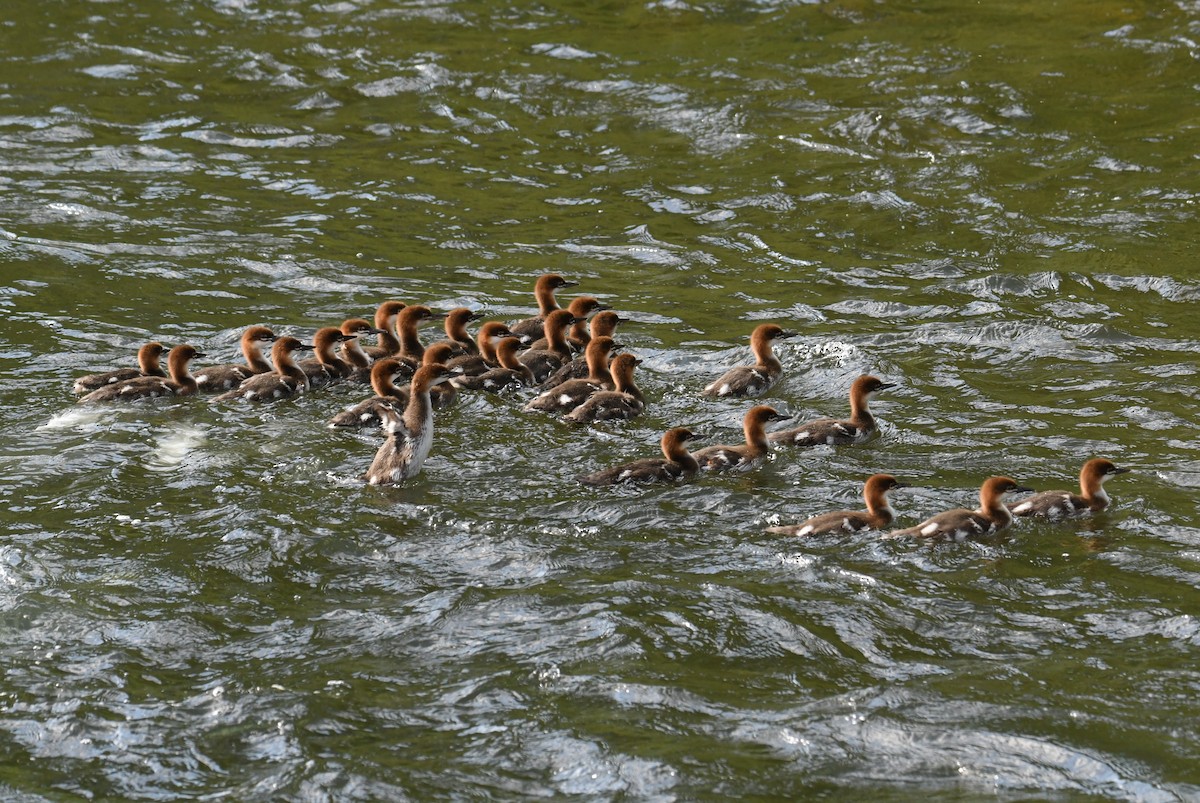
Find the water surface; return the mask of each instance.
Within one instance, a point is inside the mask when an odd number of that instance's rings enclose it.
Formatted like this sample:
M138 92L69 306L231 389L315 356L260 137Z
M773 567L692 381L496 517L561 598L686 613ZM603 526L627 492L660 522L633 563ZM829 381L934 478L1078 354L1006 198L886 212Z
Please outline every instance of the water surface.
M822 2L587 4L264 2L19 3L0 14L0 388L5 539L0 545L0 790L20 799L862 799L1196 799L1200 794L1196 651L1200 643L1196 325L1197 4ZM127 363L141 341L196 342L215 361L234 360L239 332L257 322L300 337L393 298L443 309L465 304L506 320L530 314L533 279L553 269L629 317L619 339L639 355L649 410L637 421L583 428L520 412L521 397L470 396L437 418L437 442L423 475L400 489L360 485L380 436L327 431L324 421L363 391L345 386L254 409L196 400L80 408L68 392L74 376ZM664 428L687 423L716 443L737 440L745 402L703 400L697 393L720 370L747 357L746 334L767 319L801 332L778 349L787 375L765 400L798 418L843 414L849 382L864 371L900 384L876 405L881 437L858 449L778 450L760 470L668 488L596 490L574 483L576 473L654 453ZM919 486L894 496L902 525L974 500L981 479L1002 472L1038 489L1071 486L1083 460L1100 454L1134 470L1108 484L1115 507L1085 522L1021 525L987 542L928 546L864 536L803 541L765 534L766 526L858 504L863 478L887 470Z

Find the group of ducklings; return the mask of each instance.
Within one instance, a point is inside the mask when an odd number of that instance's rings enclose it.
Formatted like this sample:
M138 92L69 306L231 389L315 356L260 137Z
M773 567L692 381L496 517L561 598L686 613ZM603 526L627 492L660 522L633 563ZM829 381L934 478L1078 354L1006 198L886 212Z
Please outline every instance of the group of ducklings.
M82 402L121 401L216 392L216 400L275 401L338 381L369 382L376 395L339 413L328 423L332 428L380 425L387 436L364 479L373 484L398 483L419 473L432 443L432 410L452 403L460 390L499 391L512 386L537 387L543 391L526 408L564 412L566 418L580 423L634 417L644 410L644 399L632 376L640 360L631 354L613 355L619 346L611 338L621 317L591 296L576 297L566 309L559 309L554 292L577 284L554 273L540 277L535 286L540 315L508 325L497 321L485 322L473 339L466 326L484 316L465 307L438 314L424 306L388 300L377 307L373 324L357 317L317 331L310 345L258 325L246 329L240 340L245 363L211 366L191 372L191 361L206 356L189 343L169 348L155 342L145 344L138 352L139 366L79 378L73 387ZM419 336L420 325L443 318L446 337L426 347ZM370 334L379 337L377 346L363 346L359 339ZM296 359L305 351L316 352L311 359ZM269 345L271 361L262 354ZM165 353L167 370L160 363Z
M880 392L896 385L864 374L853 382L849 391L850 415L847 419L817 419L789 429L766 433L767 423L788 418L766 404L752 407L744 416L745 445L711 446L690 454L685 444L696 436L688 428L674 428L664 433L661 444L664 458L645 459L578 477L582 483L601 485L633 481L673 481L704 471L744 468L757 464L767 453L770 444L810 447L819 445L840 446L860 444L872 437L877 428L868 403ZM995 534L1012 524L1014 517L1066 518L1104 509L1111 502L1103 486L1109 477L1130 471L1103 458L1087 460L1080 472L1080 494L1059 490L1037 493L1013 505L1004 504L1006 493L1033 491L1005 476L987 478L981 488L979 509L958 508L936 514L915 526L886 533L888 538L916 537L961 540ZM864 486L865 511L831 511L792 525L767 528L772 533L803 536L883 530L896 519L888 499L889 491L910 486L891 475L881 473L869 477ZM767 392L782 376L782 365L771 349L771 342L796 335L774 324L762 324L750 335L755 364L734 367L703 389L707 396L759 396Z
M484 316L465 307L438 314L426 307L388 300L377 307L373 323L357 317L317 331L310 346L291 336L277 336L266 326L250 326L240 338L245 363L211 366L192 374L188 364L205 355L189 344L168 348L154 341L140 348L137 367L81 377L73 387L83 402L124 400L215 392L218 400L273 401L336 381L369 382L376 395L337 414L329 427L381 426L386 437L363 479L372 484L399 483L419 473L432 445L433 410L452 404L459 390L499 391L515 386L539 388L540 393L525 405L525 411L555 412L576 423L633 418L644 410L645 400L633 377L640 358L621 352L613 337L621 316L591 296L577 296L565 310L558 307L555 291L578 284L557 274L545 274L534 285L540 314L514 323L485 322L473 339L466 326ZM819 419L767 434L767 424L789 419L765 403L751 407L743 418L744 444L708 446L692 453L686 445L698 436L685 426L669 429L661 438L662 458L647 458L577 477L585 485L680 481L704 472L749 469L762 461L772 444L802 447L863 444L877 431L869 400L894 385L865 374L854 381L849 391L850 415L845 419ZM887 536L961 539L993 534L1010 525L1014 515L1060 518L1103 509L1110 501L1102 486L1108 477L1128 471L1100 458L1086 462L1080 474L1081 493L1048 490L1009 506L1003 502L1004 494L1029 490L1007 477L990 477L980 488L980 508L947 511ZM734 366L701 391L708 397L759 397L771 389L783 373L771 343L797 335L771 322L757 326L750 337L754 364ZM865 511L836 511L769 531L802 536L885 529L895 518L887 493L908 485L887 474L875 474L864 485ZM419 326L443 318L446 338L425 347L420 339ZM363 346L360 337L377 335L377 346ZM298 360L295 354L314 351L314 358ZM167 354L168 371L161 370L161 355ZM271 363L261 352L270 343Z

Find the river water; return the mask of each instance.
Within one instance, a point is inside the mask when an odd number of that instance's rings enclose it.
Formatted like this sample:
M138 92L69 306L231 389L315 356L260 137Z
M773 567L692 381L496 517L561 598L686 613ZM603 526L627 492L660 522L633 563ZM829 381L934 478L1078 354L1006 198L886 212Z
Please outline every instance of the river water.
M831 799L1200 800L1200 453L1197 361L1200 3L1091 0L563 3L192 0L170 3L17 0L0 11L0 500L0 797L17 800ZM126 363L144 340L196 343L215 362L233 361L241 329L259 322L301 337L393 298L443 309L466 304L502 321L529 315L534 278L558 270L629 318L618 337L636 355L649 409L637 421L581 428L519 410L524 397L471 395L437 417L434 449L422 475L399 489L360 484L380 436L329 431L323 422L364 392L346 385L254 409L199 400L76 407L72 378ZM876 402L881 436L860 448L775 451L759 470L671 487L607 490L578 486L576 473L654 453L662 430L686 423L712 443L736 441L746 402L702 399L697 392L723 368L747 358L747 332L768 320L801 333L778 348L787 373L766 400L798 418L844 414L849 381L867 371L899 385ZM917 486L892 495L902 525L975 500L982 478L1003 472L1036 489L1072 487L1081 462L1097 455L1133 469L1108 483L1114 507L1080 523L1019 525L989 541L930 546L863 536L797 540L763 530L860 503L862 479L886 470Z

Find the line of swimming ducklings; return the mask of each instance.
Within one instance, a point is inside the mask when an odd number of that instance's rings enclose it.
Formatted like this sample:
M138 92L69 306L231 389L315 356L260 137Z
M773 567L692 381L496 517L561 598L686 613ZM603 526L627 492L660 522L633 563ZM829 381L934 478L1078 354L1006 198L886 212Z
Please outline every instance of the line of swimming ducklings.
M534 387L540 391L523 409L557 413L576 423L635 418L645 409L645 400L633 377L640 358L621 352L613 337L621 316L591 296L576 297L565 310L558 307L555 291L578 284L557 274L545 274L534 285L540 314L511 324L488 321L473 338L466 327L483 315L464 307L437 314L425 306L386 300L375 311L374 323L356 317L317 331L310 346L291 336L277 336L266 326L250 326L239 341L245 363L210 366L192 374L190 361L205 355L187 343L170 348L154 341L139 348L137 367L84 376L73 384L81 402L119 401L214 392L218 401L275 401L338 381L369 382L376 395L338 413L328 424L335 428L381 427L385 437L363 479L370 484L396 484L419 474L433 444L433 411L452 404L460 390L500 391L514 387ZM748 409L743 420L744 444L708 446L693 452L686 445L698 436L685 426L668 429L661 438L662 457L646 458L577 477L590 486L682 481L706 472L749 469L763 461L772 444L798 447L856 445L869 440L877 430L869 400L894 384L863 374L849 388L850 417L819 419L768 434L766 425L791 418L762 403ZM1079 475L1080 493L1044 490L1011 505L1004 502L1005 494L1032 491L1006 476L989 477L981 486L979 508L945 510L912 527L886 533L889 538L916 537L960 540L994 534L1008 527L1016 517L1067 518L1105 509L1111 501L1103 486L1108 477L1130 471L1101 457L1085 462ZM896 519L887 494L909 486L890 474L874 474L864 484L865 511L832 511L796 524L769 528L770 532L800 536L884 530ZM758 325L750 335L754 364L735 366L702 389L707 397L757 397L767 392L782 376L782 364L773 352L772 342L797 335L772 323ZM419 336L420 325L443 318L446 337L426 347ZM377 336L376 346L363 346L360 337ZM296 359L302 352L315 352L312 358ZM262 354L270 343L271 362Z

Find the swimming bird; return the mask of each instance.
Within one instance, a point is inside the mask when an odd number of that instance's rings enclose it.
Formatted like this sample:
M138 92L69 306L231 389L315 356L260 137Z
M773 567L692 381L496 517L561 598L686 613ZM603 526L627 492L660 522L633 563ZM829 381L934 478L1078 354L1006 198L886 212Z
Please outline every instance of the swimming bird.
M884 538L898 538L909 537L949 539L957 541L999 533L1012 523L1014 517L1001 499L1006 493L1031 491L1005 476L993 476L984 481L980 490L980 506L977 510L953 509L934 515L916 526L888 533Z
M782 364L772 351L772 341L796 336L796 332L787 331L775 324L762 324L755 328L751 335L751 348L756 363L751 366L735 366L704 388L702 395L713 397L737 396L744 397L756 397L762 395L776 383L782 374Z
M1095 458L1084 463L1079 476L1080 494L1056 490L1040 492L1024 499L1020 502L1010 506L1011 513L1021 517L1042 517L1050 519L1064 518L1104 510L1110 503L1110 499L1103 486L1106 480L1112 476L1129 472L1129 468L1116 466L1112 461L1102 458Z
M245 360L245 364L221 364L207 367L197 372L195 376L200 391L222 392L238 386L246 379L254 375L272 372L272 367L262 354L263 347L275 341L276 337L269 327L255 325L247 328L240 337L240 350Z
M395 333L398 315L407 306L402 302L391 300L383 302L378 306L374 315L374 325L378 331L378 345L371 347L367 346L363 347L364 352L373 360L394 356L400 352L400 342Z
M352 382L370 382L372 359L364 350L363 337L371 334L380 335L383 331L361 318L351 318L342 322L339 328L342 333L350 337L341 343L341 354L343 361L349 365L350 371L346 379Z
M422 363L425 349L420 339L419 328L422 324L432 320L445 318L445 313L435 313L427 307L422 305L410 305L399 313L396 323L396 329L400 343L399 353L395 357L403 363L409 363L414 369Z
M451 380L453 385L463 390L481 390L489 392L498 392L506 388L526 386L531 386L535 383L532 371L518 359L518 350L522 344L517 336L510 333L498 341L499 345L494 347L500 366L478 374L457 376Z
M169 375L160 365L160 356L170 350L158 342L152 341L140 346L137 355L138 368L124 368L83 376L74 381L73 392L79 396L110 384L140 377L165 377Z
M867 530L879 530L891 524L895 516L887 497L888 492L895 489L910 487L905 483L898 481L894 476L880 473L870 476L864 485L863 494L867 507L866 511L836 511L812 517L798 524L770 527L767 532L798 536L809 536L839 533L855 533Z
M384 358L371 365L371 383L376 395L346 408L334 416L328 423L329 428L361 428L373 425L382 425L383 418L380 410L385 407L398 415L402 413L408 401L408 389L399 387L395 382L404 374L398 361L393 358Z
M546 390L528 402L523 409L527 412L537 411L550 412L570 412L596 392L614 388L614 381L610 372L609 359L610 353L618 347L610 337L596 338L588 344L586 356L590 367L590 372L587 378L570 380Z
M882 391L896 386L869 375L861 375L853 382L849 394L851 413L848 420L819 419L803 423L796 427L771 433L768 437L769 442L804 447L820 445L840 445L861 444L870 438L876 430L876 422L869 410L869 401Z
M451 382L436 384L430 391L431 404L435 410L441 410L453 405L457 401L459 388ZM427 347L423 356L422 365L445 364L450 355L454 352L454 345L446 341L438 341ZM448 368L452 378L459 374Z
M272 347L273 372L251 376L245 380L237 387L215 398L216 402L237 400L260 401L272 401L292 396L307 391L309 387L308 375L299 367L293 355L296 351L313 351L313 346L304 344L294 337L287 336L277 338Z
M452 358L446 365L452 370L456 370L468 376L481 374L501 366L496 352L497 346L503 338L515 337L504 323L489 320L481 326L476 336L476 342L479 353Z
M191 359L206 356L189 344L172 347L169 353L168 360L169 377L141 376L105 385L83 396L78 402L127 401L168 396L182 396L195 394L198 389L194 377L190 374L188 366Z
M509 325L510 330L519 336L530 341L542 336L544 320L552 312L559 309L554 293L559 289L578 285L578 282L566 280L559 274L544 274L536 281L534 291L539 310L538 315L515 322Z
M335 349L345 341L355 339L357 335L343 333L339 327L323 327L314 334L313 345L316 358L299 361L298 366L307 375L310 388L322 387L333 382L342 380L352 373L352 366L337 355Z
M744 445L712 445L693 454L703 471L722 471L732 469L744 470L754 467L765 458L769 448L765 431L766 424L775 421L789 420L790 416L784 415L767 405L757 405L748 410L743 418Z
M537 382L543 381L554 371L571 360L573 356L565 337L567 328L577 320L568 310L556 310L547 315L543 324L543 332L549 344L547 349L531 349L522 353L519 358L521 362L530 367Z
M479 348L467 329L468 324L484 317L484 313L472 310L465 307L457 307L446 313L444 324L446 339L434 342L441 343L449 343L453 347L450 356L455 357L478 354Z
M685 444L697 435L685 427L677 427L665 431L660 442L663 458L645 458L592 473L577 476L577 481L584 484L599 486L628 483L674 482L692 477L699 471L699 465Z
M634 380L635 367L641 364L642 360L629 353L618 354L612 361L610 371L613 383L613 389L596 391L563 418L574 423L588 423L607 420L629 420L641 414L645 407L644 395Z
M366 483L374 485L399 483L416 476L421 470L431 450L433 439L433 409L430 397L430 389L453 378L444 364L422 365L414 374L411 383L409 400L402 415L381 408L386 439L380 447L364 477Z

